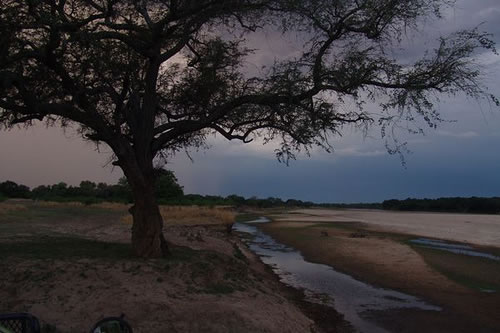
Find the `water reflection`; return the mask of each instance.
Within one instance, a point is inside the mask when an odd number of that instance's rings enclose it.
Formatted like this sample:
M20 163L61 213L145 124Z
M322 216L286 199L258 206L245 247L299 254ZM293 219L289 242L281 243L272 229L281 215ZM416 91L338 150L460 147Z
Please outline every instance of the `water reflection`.
M442 250L458 254L485 258L493 260L500 261L500 257L487 253L474 250L471 246L467 245L448 242L443 241L439 240L435 240L424 238L419 238L417 239L410 240L410 242L426 248Z
M336 310L344 315L346 319L360 332L386 332L382 329L363 317L363 313L373 310L385 310L397 308L415 308L425 310L439 311L441 308L426 303L412 296L392 290L377 288L357 280L348 275L336 271L330 266L306 262L300 252L277 242L271 237L258 229L253 223L264 223L270 221L264 218L244 223L235 223L235 230L253 236L245 239L250 249L262 258L263 262L270 265L284 283L296 288L303 289L309 300L315 302L334 306Z

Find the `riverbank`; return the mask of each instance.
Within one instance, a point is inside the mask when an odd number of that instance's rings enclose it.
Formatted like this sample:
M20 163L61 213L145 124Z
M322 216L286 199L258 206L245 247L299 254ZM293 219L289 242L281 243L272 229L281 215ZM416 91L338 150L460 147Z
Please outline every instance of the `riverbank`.
M166 225L165 235L171 246L172 256L166 259L145 260L130 257L130 226L123 219L127 206L89 206L65 204L44 205L31 202L6 203L15 207L0 208L0 273L0 312L30 312L42 321L45 332L86 332L97 321L103 317L123 314L135 332L347 332L345 322L333 309L305 302L300 291L285 287L271 271L236 237L226 232L226 227L213 224L193 223L189 226L174 224Z
M309 215L301 211L286 214L274 215L273 223L258 225L267 233L280 242L300 250L308 261L327 264L360 280L377 286L396 290L420 297L443 308L442 312L406 310L387 311L365 314L388 330L396 332L473 332L477 331L494 332L500 330L500 318L497 313L500 306L500 263L486 259L469 257L410 245L408 242L414 235L391 232L384 228L359 222L354 218L361 212L334 211L333 216L343 216L339 223L326 218L324 209L321 216ZM480 289L497 290L490 293L481 292ZM497 253L498 249L489 247L485 249Z

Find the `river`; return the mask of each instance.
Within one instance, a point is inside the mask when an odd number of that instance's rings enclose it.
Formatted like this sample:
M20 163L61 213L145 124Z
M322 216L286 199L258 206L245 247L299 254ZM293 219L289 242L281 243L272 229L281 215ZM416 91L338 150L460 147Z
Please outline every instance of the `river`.
M257 228L257 224L270 222L263 217L256 220L235 224L234 229L249 236L243 238L251 250L258 255L265 264L269 265L285 284L303 290L308 300L314 302L331 306L344 316L347 321L359 332L377 333L386 331L367 318L370 311L409 308L432 311L441 311L439 307L431 305L413 296L392 290L379 288L370 285L342 273L327 265L313 263L306 261L298 250L281 244Z

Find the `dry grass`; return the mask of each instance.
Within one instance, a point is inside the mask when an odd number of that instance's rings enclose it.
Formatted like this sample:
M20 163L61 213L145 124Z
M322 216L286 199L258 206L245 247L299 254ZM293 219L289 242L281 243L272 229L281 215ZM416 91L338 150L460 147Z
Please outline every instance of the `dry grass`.
M160 206L160 211L166 224L229 224L234 223L236 214L232 210L225 208L214 208L194 206Z
M65 207L93 207L105 209L118 210L127 210L131 205L121 203L111 202L106 202L98 203L90 205L86 205L81 202L75 202L71 201L67 202L43 201L33 201L33 205L37 207L45 207L49 208L54 207L54 208Z
M230 206L222 206L213 208L196 206L160 206L160 212L166 225L222 225L234 223L236 214L232 211ZM16 211L25 210L32 205L35 207L54 208L75 207L82 208L86 207L83 203L77 202L61 202L37 201L27 206L22 203L9 202L0 203L0 214L4 214L10 211ZM131 205L119 203L105 202L91 205L91 207L127 212L125 216L121 220L128 224L132 225L132 216L127 211Z
M160 206L160 212L166 225L206 225L229 224L234 223L236 214L231 210L227 208L214 208L194 206ZM121 220L128 224L132 224L132 215L126 215Z
M6 213L10 211L15 211L26 210L27 208L25 205L17 203L3 202L5 203L0 203L0 214L2 214Z
M101 202L103 203L93 204L92 207L102 208L102 209L121 210L127 210L129 209L131 205L130 204L126 204L113 202Z
M35 201L32 205L39 207L49 207L47 208L53 207L57 208L58 207L83 207L84 205L83 203L79 202L63 202L47 201L43 201L39 200L41 201Z

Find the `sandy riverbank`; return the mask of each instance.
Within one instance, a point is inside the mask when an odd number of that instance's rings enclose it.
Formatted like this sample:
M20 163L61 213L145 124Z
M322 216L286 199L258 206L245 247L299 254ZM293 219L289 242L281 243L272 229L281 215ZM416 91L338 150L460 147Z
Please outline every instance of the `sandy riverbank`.
M41 320L47 332L87 332L94 323L105 316L116 316L123 313L136 332L321 332L346 331L342 318L332 309L304 302L301 293L283 286L273 274L234 236L226 234L224 227L167 225L165 233L172 248L172 255L169 259L146 260L129 257L129 245L130 227L122 219L127 207L86 207L79 205L34 205L30 203L17 203L28 207L0 211L0 312L30 312Z
M380 231L384 231L438 238L470 243L487 246L500 246L500 215L444 213L416 212L395 212L391 211L354 209L349 210L323 209L300 209L276 217L279 221L312 222L326 222L363 223L365 228Z
M368 211L301 210L288 214L276 215L274 222L260 226L277 240L300 250L308 261L326 264L368 283L418 296L444 308L441 313L405 310L373 313L372 318L393 332L494 332L500 330L500 317L497 312L500 307L500 293L488 293L480 292L478 286L488 286L500 289L500 263L476 258L467 257L411 246L406 241L411 238L410 233L419 235L418 230L423 230L435 217L450 228L454 217L443 214L396 214ZM497 216L491 217L481 215L478 222L470 215L461 219L469 221L480 229L483 223L495 227ZM451 229L445 234L452 237L462 232ZM439 226L433 226L434 230L442 229L442 236L447 231ZM401 218L409 218L405 222L394 226ZM497 236L480 238L481 240L494 239ZM390 217L384 221L383 213ZM482 233L476 230L473 237ZM497 249L488 247L489 250L500 251ZM380 221L373 224L367 221ZM419 226L422 217L424 222Z

